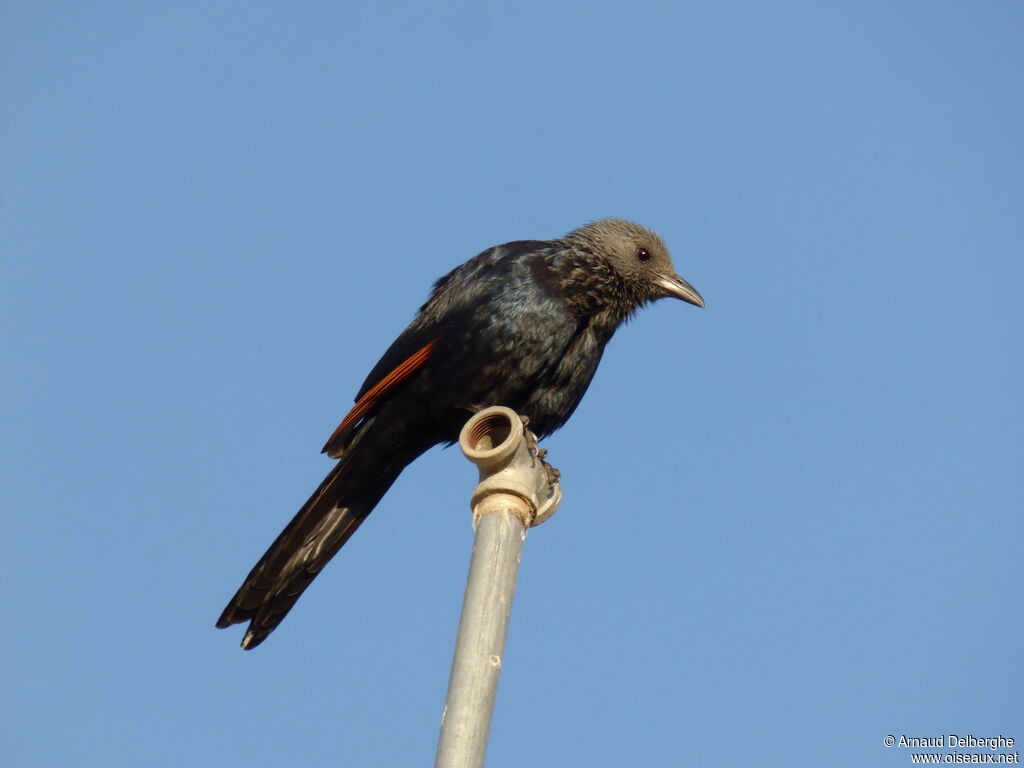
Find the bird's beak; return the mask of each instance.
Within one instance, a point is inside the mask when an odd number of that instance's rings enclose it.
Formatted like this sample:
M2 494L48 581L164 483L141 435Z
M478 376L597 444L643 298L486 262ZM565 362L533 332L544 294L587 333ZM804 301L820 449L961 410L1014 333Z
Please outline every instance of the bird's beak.
M697 290L684 279L674 274L660 278L656 280L656 284L666 292L666 295L677 298L701 308L705 306L703 298Z

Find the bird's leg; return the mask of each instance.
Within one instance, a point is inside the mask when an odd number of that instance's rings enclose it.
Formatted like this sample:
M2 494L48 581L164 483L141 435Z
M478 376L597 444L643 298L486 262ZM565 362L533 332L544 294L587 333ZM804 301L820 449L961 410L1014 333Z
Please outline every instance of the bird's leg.
M529 417L522 414L518 414L522 424L527 447L530 453L536 456L538 449L538 440L534 433L528 429Z
M547 449L540 449L538 440L536 436L528 427L529 417L522 414L518 414L524 429L524 435L528 449L535 458L540 461L546 472L549 486L552 487L560 480L560 472L545 460L548 453Z

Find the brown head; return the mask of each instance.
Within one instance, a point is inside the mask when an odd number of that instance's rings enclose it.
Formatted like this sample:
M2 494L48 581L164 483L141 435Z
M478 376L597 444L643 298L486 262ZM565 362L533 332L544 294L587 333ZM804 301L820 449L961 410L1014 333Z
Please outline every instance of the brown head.
M657 233L634 222L622 219L609 218L595 221L571 232L563 239L568 243L584 249L604 260L630 288L632 293L642 301L651 301L665 297L674 297L700 307L704 307L704 300L696 289L676 273L668 249Z

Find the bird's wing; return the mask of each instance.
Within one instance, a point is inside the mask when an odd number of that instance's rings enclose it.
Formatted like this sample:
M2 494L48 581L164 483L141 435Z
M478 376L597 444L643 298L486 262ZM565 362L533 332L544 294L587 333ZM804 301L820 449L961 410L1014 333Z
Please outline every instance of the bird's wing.
M356 397L356 403L325 444L323 452L336 459L345 452L359 425L373 414L378 407L396 395L403 384L424 367L445 334L453 329L500 325L502 316L493 314L491 307L497 295L508 290L509 282L521 272L519 285L530 286L541 277L550 284L554 274L539 268L544 259L539 254L547 244L539 241L518 241L487 249L436 282L432 294L415 319L393 343L370 372ZM451 358L453 341L449 338L445 345L448 349L438 354L457 367ZM553 286L537 282L537 286L549 292L557 288L557 280Z
M373 370L360 391L355 404L326 442L322 451L334 459L340 457L346 448L353 431L374 407L388 399L398 386L404 382L425 364L440 338L435 336L399 362L394 364L395 357L400 357L411 347L408 330L392 346Z

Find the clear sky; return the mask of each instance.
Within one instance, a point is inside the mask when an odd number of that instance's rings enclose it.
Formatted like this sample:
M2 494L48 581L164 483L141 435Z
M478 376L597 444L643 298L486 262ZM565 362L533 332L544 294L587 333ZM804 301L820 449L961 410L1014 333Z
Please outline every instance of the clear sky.
M646 309L612 341L589 393L568 426L545 443L564 478L564 506L527 540L489 753L489 766L906 766L910 750L882 746L886 734L1024 737L1021 591L1024 482L1024 4L959 2L603 3L4 3L0 23L0 434L4 630L0 642L0 749L6 766L431 765L472 538L468 500L475 472L456 450L435 449L411 467L270 640L251 654L238 649L243 631L212 626L241 579L330 467L319 452L369 370L445 271L493 243L558 236L595 217L627 216L659 231L708 308L665 301Z

